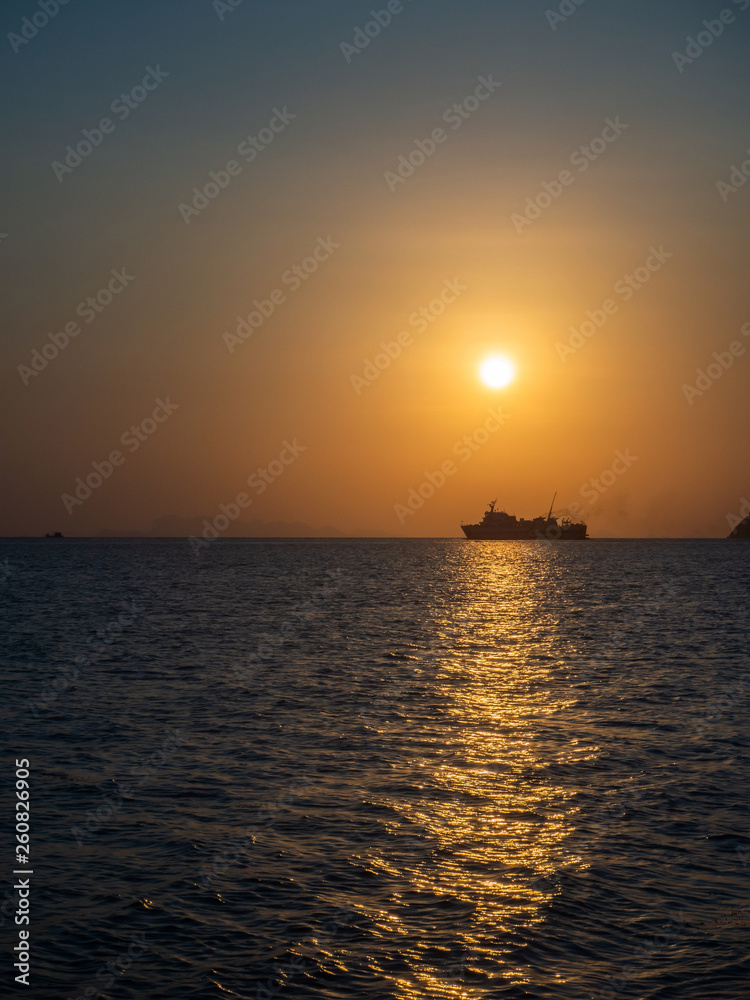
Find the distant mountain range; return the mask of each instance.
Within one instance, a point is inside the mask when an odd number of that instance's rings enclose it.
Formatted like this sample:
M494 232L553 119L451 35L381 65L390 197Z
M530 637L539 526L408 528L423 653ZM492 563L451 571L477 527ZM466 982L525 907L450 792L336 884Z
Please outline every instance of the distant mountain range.
M218 532L218 537L239 538L287 537L291 538L312 537L333 537L337 538L356 537L391 537L387 533L377 529L359 529L349 532L345 532L332 526L313 527L303 522L289 522L281 521L267 522L259 520L240 520L230 523L226 530ZM171 515L156 519L149 530L139 531L116 529L102 529L96 537L202 537L207 523L211 524L211 519L199 517L180 517Z

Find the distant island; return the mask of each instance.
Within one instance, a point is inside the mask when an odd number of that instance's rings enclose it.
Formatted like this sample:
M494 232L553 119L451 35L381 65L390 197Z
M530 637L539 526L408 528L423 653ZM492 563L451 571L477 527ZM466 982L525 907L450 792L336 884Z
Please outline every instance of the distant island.
M734 539L750 540L750 515L749 515L735 527L727 538Z

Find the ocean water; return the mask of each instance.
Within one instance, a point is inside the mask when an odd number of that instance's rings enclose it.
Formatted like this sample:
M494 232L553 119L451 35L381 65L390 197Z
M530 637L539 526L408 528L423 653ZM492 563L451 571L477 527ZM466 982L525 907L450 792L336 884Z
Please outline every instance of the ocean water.
M66 540L0 542L3 674L3 829L10 846L14 757L31 763L31 987L17 990L32 998L259 998L631 998L635 1000L738 1000L750 996L750 650L750 545L720 541L467 542L460 540L215 541L198 558L184 540ZM13 893L7 889L1 915L5 944L2 995L12 994Z

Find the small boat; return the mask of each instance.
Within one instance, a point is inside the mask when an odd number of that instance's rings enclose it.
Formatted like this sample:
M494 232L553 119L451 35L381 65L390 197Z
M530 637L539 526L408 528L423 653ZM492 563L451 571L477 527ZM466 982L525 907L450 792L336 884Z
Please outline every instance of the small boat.
M45 534L44 538L62 538L64 537L62 533L58 531L52 534L50 533Z

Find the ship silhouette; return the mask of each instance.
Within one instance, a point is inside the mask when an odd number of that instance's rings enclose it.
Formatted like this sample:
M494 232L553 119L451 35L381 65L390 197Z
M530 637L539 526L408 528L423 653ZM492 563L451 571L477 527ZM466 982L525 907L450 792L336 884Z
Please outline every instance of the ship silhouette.
M503 511L496 510L496 501L491 501L482 521L476 524L461 524L461 529L468 540L583 540L587 538L587 526L584 522L574 523L566 516L558 523L557 517L553 516L552 509L556 495L555 493L548 515L529 519L518 518Z

